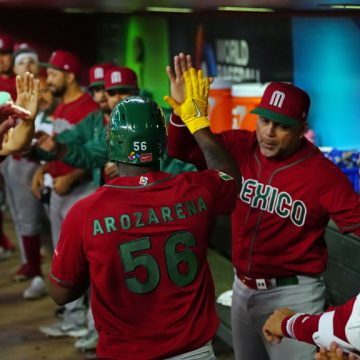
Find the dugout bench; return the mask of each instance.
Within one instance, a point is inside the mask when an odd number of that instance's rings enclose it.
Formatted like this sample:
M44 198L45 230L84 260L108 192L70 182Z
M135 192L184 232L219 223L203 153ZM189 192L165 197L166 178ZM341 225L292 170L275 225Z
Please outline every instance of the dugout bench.
M324 277L327 289L327 305L338 305L343 303L360 292L360 238L352 234L344 235L341 234L334 223L331 220L327 228L325 236L329 251L328 264ZM215 286L216 298L223 292L231 289L234 275L231 263L231 227L230 218L225 216L221 216L217 218L212 231L210 239L210 248L208 254L208 259L214 280ZM221 323L217 335L223 342L232 347L231 331L230 308L220 304L216 304Z

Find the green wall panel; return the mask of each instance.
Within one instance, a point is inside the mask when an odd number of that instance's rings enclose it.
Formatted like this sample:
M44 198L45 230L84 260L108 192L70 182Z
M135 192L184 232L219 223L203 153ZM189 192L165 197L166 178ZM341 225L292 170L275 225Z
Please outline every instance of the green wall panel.
M127 25L125 45L125 65L133 69L138 75L141 88L151 93L154 100L158 102L162 107L167 104L162 100L164 95L169 94L169 84L165 69L169 62L169 49L168 30L167 19L159 17L151 17L133 16L128 19Z

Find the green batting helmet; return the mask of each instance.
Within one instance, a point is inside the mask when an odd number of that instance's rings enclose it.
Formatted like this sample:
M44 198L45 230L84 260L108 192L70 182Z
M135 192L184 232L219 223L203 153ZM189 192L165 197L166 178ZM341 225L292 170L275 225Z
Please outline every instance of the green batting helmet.
M131 96L122 100L116 105L111 114L107 140L109 159L118 162L123 162L136 165L146 165L160 160L163 156L165 152L167 139L165 119L163 112L156 102L148 98L137 96Z

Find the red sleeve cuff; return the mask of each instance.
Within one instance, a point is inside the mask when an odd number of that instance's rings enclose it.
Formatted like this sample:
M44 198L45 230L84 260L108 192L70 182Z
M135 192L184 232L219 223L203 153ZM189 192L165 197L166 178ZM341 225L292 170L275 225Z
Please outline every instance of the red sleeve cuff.
M170 123L176 126L181 126L181 127L185 126L185 125L180 117L173 111L170 117Z

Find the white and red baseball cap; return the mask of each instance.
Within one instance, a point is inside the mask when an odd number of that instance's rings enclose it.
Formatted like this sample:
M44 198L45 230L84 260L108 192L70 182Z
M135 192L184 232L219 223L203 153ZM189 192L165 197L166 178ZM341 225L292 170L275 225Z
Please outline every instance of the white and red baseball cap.
M0 52L6 53L10 52L11 54L13 51L13 42L12 38L6 35L0 35Z
M306 121L310 106L310 97L305 91L291 84L280 82L272 82L266 87L259 106L250 112L286 125L295 125Z
M15 65L19 63L23 58L31 58L38 63L39 61L38 54L36 50L35 51L35 46L28 42L18 42L20 43L15 43L14 46L13 50L14 50L13 56Z
M105 72L105 90L126 89L138 89L138 85L137 76L135 72L129 68L125 67L115 66Z
M81 63L78 57L72 53L68 51L61 50L57 50L52 53L48 63L42 63L42 66L47 67L54 68L60 70L74 73L76 76L80 77L81 71Z
M97 64L92 66L89 71L89 83L88 87L90 88L98 86L104 86L105 79L105 75L106 71L107 71L115 66L115 65L108 63L103 63L101 64Z

